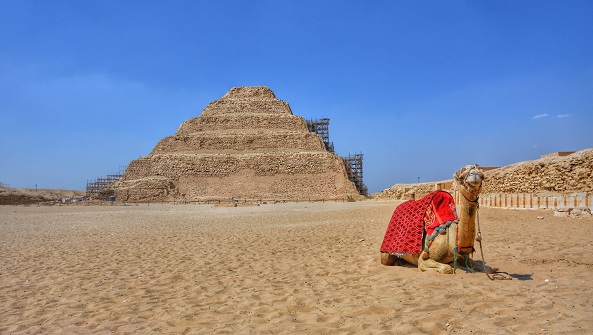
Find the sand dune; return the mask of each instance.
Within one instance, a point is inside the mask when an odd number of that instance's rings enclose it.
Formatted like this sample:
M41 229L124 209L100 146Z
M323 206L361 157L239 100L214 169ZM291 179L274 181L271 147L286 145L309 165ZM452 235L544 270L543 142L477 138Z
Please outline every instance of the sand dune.
M353 203L292 203L230 208L207 205L71 206L0 206L0 334L437 334L589 334L593 328L592 242L586 236L593 219L556 218L551 211L481 209L480 220L487 264L509 273L513 280L489 280L484 274L459 271L454 275L423 273L412 267L384 267L379 262L379 248L390 217L398 201L365 201Z

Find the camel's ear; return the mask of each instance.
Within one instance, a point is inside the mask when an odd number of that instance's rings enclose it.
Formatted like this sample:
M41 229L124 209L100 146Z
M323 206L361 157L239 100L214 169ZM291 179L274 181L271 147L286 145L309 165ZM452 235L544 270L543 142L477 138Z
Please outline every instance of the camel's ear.
M463 172L465 172L467 168L467 166L462 168L461 169L454 173L454 176L453 174L454 179L459 180L464 179L460 176L462 176Z

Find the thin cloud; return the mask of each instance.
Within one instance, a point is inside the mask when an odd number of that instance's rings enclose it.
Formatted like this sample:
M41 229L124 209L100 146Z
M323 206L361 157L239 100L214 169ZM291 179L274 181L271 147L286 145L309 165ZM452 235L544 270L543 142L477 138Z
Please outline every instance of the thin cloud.
M572 117L572 114L558 114L557 117L560 118Z
M532 119L537 119L541 118L546 117L549 115L546 113L544 114L539 114L532 117Z

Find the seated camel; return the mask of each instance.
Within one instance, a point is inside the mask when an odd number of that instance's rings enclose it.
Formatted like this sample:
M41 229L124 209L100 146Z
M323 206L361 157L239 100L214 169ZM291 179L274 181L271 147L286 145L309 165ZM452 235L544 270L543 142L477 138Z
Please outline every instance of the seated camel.
M478 206L478 199L484 178L484 174L478 165L469 165L454 174L455 186L460 195L457 205L449 193L444 191L434 191L423 198L415 201L410 200L399 205L395 210L388 226L381 248L381 264L386 265L402 264L401 260L418 266L421 271L433 270L449 274L455 272L450 263L488 273L494 272L491 268L475 262L469 256L475 251L474 242L476 235L476 218Z

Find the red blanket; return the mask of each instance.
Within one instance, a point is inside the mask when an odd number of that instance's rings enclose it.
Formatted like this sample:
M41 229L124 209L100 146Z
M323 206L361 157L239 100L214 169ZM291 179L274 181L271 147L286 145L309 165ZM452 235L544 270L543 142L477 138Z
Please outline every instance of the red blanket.
M435 191L416 201L411 200L403 203L396 207L388 226L380 251L393 254L400 256L404 254L420 254L422 250L422 238L425 231L430 236L436 227L449 221L457 220L454 201L452 197L448 192L442 191Z

